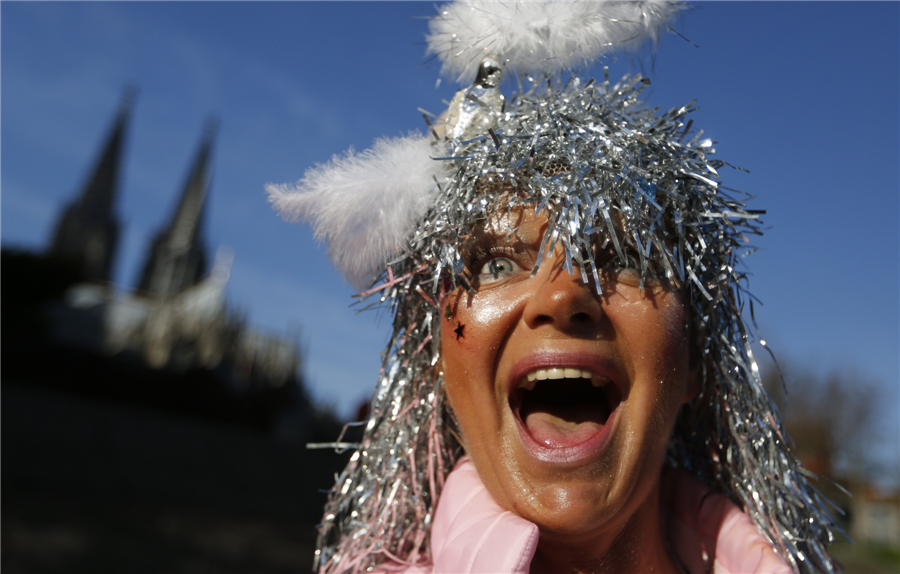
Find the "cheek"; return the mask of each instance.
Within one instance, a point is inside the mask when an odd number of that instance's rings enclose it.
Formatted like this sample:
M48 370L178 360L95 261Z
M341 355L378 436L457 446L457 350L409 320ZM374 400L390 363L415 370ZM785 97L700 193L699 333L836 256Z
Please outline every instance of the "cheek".
M642 406L655 423L668 424L688 395L689 385L694 375L690 368L690 348L685 327L688 316L679 296L671 293L661 293L649 299L643 299L633 294L629 300L621 299L621 304L609 307L610 318L615 321L619 333L627 343L628 355L632 360L631 368Z
M668 343L667 352L674 368L681 371L681 375L692 381L695 374L692 369L691 347L689 333L690 314L684 307L679 297L670 303L671 311L667 316L664 325L666 330Z
M687 333L685 327L687 316L683 306L678 298L671 296L660 302L659 308L654 310L656 312L654 345L655 369L651 380L656 387L655 416L660 427L669 430L688 393L692 375L690 368L690 354Z
M442 302L441 349L445 383L450 403L463 427L480 404L484 406L486 395L491 389L488 368L492 363L490 350L492 346L489 328L490 323L480 320L477 313L473 313L468 294L463 292L451 294Z
M633 302L628 306L633 307L631 316L625 319L629 324L631 344L637 352L636 357L642 357L649 360L650 365L661 371L680 371L687 366L689 359L687 333L685 328L687 315L679 297L669 292L654 297L651 301Z
M509 297L510 291L495 290L480 293L474 296L464 292L454 293L442 301L441 334L441 347L444 376L449 402L456 415L467 443L467 451L479 441L479 437L497 433L502 415L502 409L500 388L497 383L497 366L505 341L516 323L517 298Z
M666 305L662 310L660 321L660 332L663 336L660 346L668 362L675 368L688 366L689 360L689 349L687 331L687 314L680 300L674 296L666 297Z
M471 354L472 350L477 346L475 342L484 336L473 322L467 310L466 293L449 295L443 305L441 331L442 353L446 365L449 360L451 372L458 365L465 365L465 357Z
M489 358L490 353L496 353L516 320L517 315L515 311L520 304L519 298L509 297L510 293L499 291L485 292L472 296L465 292L459 292L447 297L442 304L442 349L453 352L459 350L466 353L465 359L479 363Z

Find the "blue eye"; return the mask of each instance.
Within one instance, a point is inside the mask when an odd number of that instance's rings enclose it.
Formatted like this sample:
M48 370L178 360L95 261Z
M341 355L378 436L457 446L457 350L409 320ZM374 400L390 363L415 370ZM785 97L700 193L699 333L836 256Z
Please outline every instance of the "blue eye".
M497 257L485 263L482 267L479 273L483 275L499 276L514 272L517 266L512 260L504 257Z

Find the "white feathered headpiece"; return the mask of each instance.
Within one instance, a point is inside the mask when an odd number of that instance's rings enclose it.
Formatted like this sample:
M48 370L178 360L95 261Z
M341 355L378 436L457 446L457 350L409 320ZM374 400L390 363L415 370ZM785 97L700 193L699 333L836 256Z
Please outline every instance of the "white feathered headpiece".
M287 220L307 222L312 226L317 240L327 243L329 256L353 287L359 291L364 289L389 255L402 248L411 228L427 209L428 195L437 177L443 177L444 163L432 160L431 142L421 135L412 134L407 137L377 140L372 148L356 155L352 149L343 156L335 156L329 163L311 168L297 184L267 184L266 189L273 207Z
M675 13L683 8L682 3L659 1L634 2L622 1L486 2L467 0L460 0L441 8L438 16L429 21L428 52L437 55L443 62L442 73L464 82L473 82L480 63L486 55L497 57L506 63L506 72L555 72L591 62L606 53L638 47L648 40L656 41L660 31Z
M372 148L358 155L351 151L310 169L297 184L269 184L265 187L272 205L286 220L310 224L317 240L327 242L330 258L355 289L362 291L391 257L402 251L415 224L427 213L430 194L447 176L447 163L433 160L432 143L424 136L412 135L402 138L378 140ZM632 48L649 39L656 40L660 29L684 6L681 2L648 1L644 2L482 2L462 0L442 6L429 25L428 51L442 59L442 72L462 82L472 82L485 55L497 59L507 71L531 73L553 72L572 65L587 63L612 50Z

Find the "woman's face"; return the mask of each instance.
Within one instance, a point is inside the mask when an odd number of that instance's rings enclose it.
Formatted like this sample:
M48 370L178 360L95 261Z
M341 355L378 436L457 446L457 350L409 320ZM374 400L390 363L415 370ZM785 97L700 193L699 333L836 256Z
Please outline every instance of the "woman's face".
M697 391L690 363L687 330L688 315L680 295L658 284L639 289L639 275L629 269L602 273L602 294L583 282L578 268L572 276L565 268L561 249L544 257L537 275L530 277L547 224L546 217L520 211L518 215L495 218L466 241L467 266L475 278L475 294L459 289L442 300L442 340L443 368L448 396L459 422L466 451L471 457L485 486L501 506L539 525L543 536L589 536L624 524L647 499L657 480L678 408ZM519 230L507 237L512 226Z

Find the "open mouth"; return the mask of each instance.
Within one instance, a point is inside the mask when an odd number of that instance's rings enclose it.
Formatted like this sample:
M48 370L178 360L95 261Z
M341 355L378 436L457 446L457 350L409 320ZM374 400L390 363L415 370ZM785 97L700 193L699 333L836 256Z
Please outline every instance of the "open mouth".
M521 422L524 429L539 446L552 449L565 449L589 442L600 434L621 401L621 392L610 379L579 368L541 368L530 371L519 382L510 397L510 406Z

